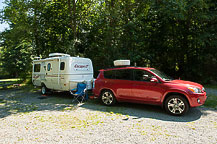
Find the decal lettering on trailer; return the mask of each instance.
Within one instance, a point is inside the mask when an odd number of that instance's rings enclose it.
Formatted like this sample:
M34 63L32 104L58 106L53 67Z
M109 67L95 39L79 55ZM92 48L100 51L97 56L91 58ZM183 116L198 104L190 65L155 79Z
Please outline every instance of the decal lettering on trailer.
M77 71L89 71L89 65L87 64L74 64L74 70Z
M32 77L35 79L39 78L39 75L36 75Z

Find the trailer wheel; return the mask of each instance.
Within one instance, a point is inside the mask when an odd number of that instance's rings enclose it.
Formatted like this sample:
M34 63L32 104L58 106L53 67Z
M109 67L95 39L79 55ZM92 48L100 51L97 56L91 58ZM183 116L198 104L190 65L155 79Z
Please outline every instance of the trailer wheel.
M43 96L44 95L47 94L48 90L44 84L43 84L41 88L41 92Z

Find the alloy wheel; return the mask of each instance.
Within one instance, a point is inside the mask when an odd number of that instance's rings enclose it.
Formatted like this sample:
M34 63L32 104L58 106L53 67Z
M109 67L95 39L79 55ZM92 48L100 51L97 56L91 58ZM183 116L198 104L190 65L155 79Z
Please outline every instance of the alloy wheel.
M185 108L185 104L181 99L177 98L173 98L169 100L167 105L168 107L168 109L171 113L176 114L182 114L184 112Z
M111 105L113 103L114 99L113 94L111 92L107 91L106 91L102 94L102 98L101 98L103 103L106 105Z

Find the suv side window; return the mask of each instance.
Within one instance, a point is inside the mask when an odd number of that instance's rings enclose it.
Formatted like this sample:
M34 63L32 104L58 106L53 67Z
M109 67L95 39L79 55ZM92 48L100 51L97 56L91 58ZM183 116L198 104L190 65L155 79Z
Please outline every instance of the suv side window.
M112 71L104 71L104 77L108 79L115 79L115 71L110 70Z
M128 69L122 69L118 70L114 70L116 71L116 79L127 80L132 80L132 70Z
M144 70L134 70L134 80L139 81L143 81L150 82L150 79L154 77L155 76L150 73Z
M132 77L133 71L130 69L122 69L118 70L114 70L104 71L104 77L108 79L115 79L128 80L132 80L133 78Z

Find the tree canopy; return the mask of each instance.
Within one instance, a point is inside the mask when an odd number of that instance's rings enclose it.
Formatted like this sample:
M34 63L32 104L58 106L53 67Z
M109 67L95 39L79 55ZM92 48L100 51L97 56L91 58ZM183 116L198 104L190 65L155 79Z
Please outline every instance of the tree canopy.
M191 80L206 83L217 81L217 4L215 0L131 0L53 0L5 0L6 7L1 10L0 21L8 23L11 27L0 34L0 71L2 76L17 77L31 73L31 58L35 56L47 57L49 53L56 52L68 53L73 56L81 56L90 58L93 62L96 75L99 69L113 66L113 61L119 59L130 59L132 65L151 67L155 67L176 78Z

